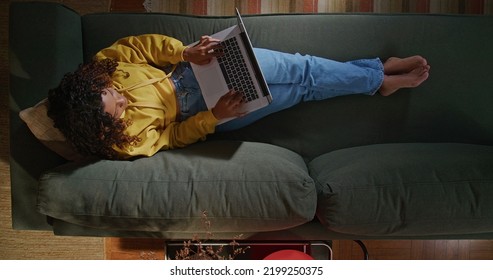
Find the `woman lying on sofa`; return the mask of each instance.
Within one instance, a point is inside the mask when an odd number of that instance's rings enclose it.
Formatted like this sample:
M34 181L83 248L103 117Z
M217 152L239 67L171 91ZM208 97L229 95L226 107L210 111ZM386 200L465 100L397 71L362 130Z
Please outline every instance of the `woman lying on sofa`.
M379 58L357 60L344 63L307 55L289 54L263 49L255 49L255 53L272 95L274 101L268 106L245 115L240 106L244 101L241 94L233 91L226 93L211 111L207 109L189 63L206 64L214 57L222 54L219 41L208 36L203 36L198 44L192 47L186 47L179 40L161 35L143 35L124 38L107 48L100 51L92 62L81 65L75 72L66 74L58 87L49 92L49 115L54 121L55 125L75 147L80 153L112 159L123 159L135 156L151 156L161 150L183 147L198 141L215 132L238 129L272 113L288 108L303 101L320 100L350 94L360 94L373 95L378 92L387 97L402 88L415 88L428 78L430 67L422 56L402 58L389 58L383 65ZM231 121L218 125L219 119L239 117ZM167 68L171 72L167 75L163 68Z

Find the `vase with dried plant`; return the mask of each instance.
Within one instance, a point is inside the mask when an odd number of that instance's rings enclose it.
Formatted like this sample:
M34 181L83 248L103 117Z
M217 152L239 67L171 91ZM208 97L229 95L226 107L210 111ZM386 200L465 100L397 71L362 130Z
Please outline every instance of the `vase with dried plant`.
M201 238L199 234L195 234L191 240L185 241L183 243L183 247L176 251L175 260L234 260L238 256L245 253L250 247L250 246L241 247L239 243L236 240L241 238L241 235L234 237L231 242L224 244L215 244L211 242L214 236L212 229L211 221L209 220L207 212L203 211L201 216L202 222L205 228L205 237Z

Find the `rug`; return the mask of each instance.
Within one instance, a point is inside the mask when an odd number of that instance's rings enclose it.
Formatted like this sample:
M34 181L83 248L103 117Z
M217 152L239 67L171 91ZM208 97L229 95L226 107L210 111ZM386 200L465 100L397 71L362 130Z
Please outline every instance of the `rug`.
M296 13L369 13L441 13L464 14L493 14L493 0L232 0L193 0L189 1L173 0L145 0L143 4L148 12L161 13L173 13L199 15L222 16L234 15L235 7L239 8L242 14Z

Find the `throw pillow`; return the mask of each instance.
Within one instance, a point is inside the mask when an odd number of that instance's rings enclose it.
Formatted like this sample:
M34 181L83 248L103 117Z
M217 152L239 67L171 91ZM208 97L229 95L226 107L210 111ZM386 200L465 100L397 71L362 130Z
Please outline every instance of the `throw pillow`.
M54 127L54 121L47 115L48 107L48 99L44 99L34 106L21 111L19 114L20 118L25 122L30 130L38 140L51 150L68 160L75 161L82 159L84 157L76 152L76 151L69 142L67 142L63 134L58 129Z

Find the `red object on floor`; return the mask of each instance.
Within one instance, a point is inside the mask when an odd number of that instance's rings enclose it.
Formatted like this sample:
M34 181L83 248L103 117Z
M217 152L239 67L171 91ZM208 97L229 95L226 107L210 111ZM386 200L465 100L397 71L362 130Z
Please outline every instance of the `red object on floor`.
M282 250L272 253L264 258L264 260L313 260L313 257L300 251L296 250Z

